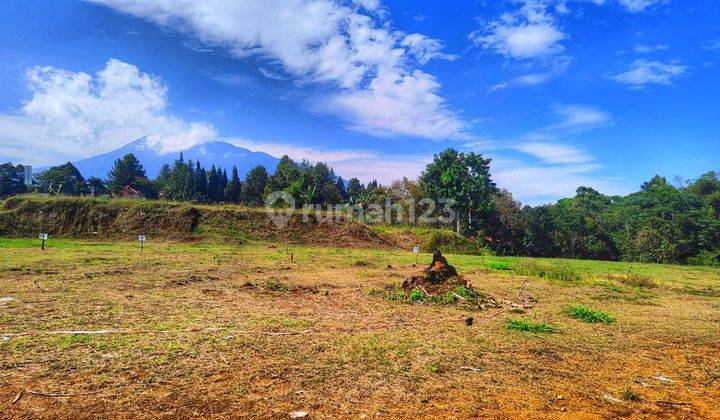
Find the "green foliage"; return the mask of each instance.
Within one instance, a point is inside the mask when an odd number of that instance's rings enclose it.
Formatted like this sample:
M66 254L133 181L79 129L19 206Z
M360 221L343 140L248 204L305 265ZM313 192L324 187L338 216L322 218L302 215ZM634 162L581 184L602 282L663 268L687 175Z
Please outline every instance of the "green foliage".
M90 191L94 195L104 195L108 193L107 183L102 179L95 177L89 177L86 182Z
M641 400L641 397L635 392L631 389L627 388L623 390L621 394L621 398L625 401L632 402Z
M415 302L419 302L424 300L425 299L425 295L421 290L417 289L413 289L408 295L408 297L411 301Z
M453 149L447 149L434 157L433 162L428 165L420 178L422 186L427 196L440 204L445 200L449 199L454 201L453 208L457 210L462 229L464 233L475 235L482 228L483 221L489 217L493 208L493 195L498 190L491 178L489 166L491 159L487 159L473 152L467 153L460 153Z
M492 262L487 264L488 268L495 270L511 270L511 269L508 263L504 261L499 261L501 262Z
M232 203L239 203L241 198L242 186L238 174L237 167L233 165L231 179L228 181L223 193L225 201ZM217 177L219 181L223 176L218 174Z
M129 186L139 190L139 186L137 180L141 178L146 178L146 174L142 165L134 154L130 153L125 155L122 159L116 159L113 167L108 174L108 181L107 183L109 191L116 194L120 192L124 186Z
M711 266L720 266L720 249L714 251L702 250L698 255L688 258L688 262L690 265Z
M510 330L527 332L536 333L553 333L558 330L545 322L536 322L531 320L519 318L508 318L505 323L506 328Z
M272 279L265 281L264 285L263 283L263 288L270 291L283 291L287 290L287 287L279 281Z
M27 188L24 182L24 167L20 165L13 166L9 161L8 163L0 164L0 198L2 198L18 194L22 194L26 192Z
M62 194L69 195L81 195L90 193L83 177L77 169L72 163L68 162L65 164L53 167L39 174L36 178L36 180L41 191L56 195Z
M600 323L609 324L615 321L614 317L608 313L601 310L595 310L583 305L574 305L567 308L563 313L570 317L588 323Z
M268 175L265 167L258 165L248 173L245 181L242 185L242 189L241 200L248 205L253 206L260 206L263 202L265 188L268 181Z
M433 229L422 236L421 249L430 250L440 249L443 253L455 253L471 255L492 255L491 251L482 244L476 240L472 240L449 230L443 229Z

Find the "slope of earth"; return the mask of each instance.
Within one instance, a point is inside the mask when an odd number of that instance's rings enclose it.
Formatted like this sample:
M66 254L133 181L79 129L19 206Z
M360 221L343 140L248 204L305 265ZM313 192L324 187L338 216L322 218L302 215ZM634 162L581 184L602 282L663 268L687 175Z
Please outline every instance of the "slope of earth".
M36 237L39 232L48 233L50 237L73 238L115 238L128 240L145 233L149 238L179 239L186 240L214 239L219 241L242 242L250 240L270 240L300 244L314 244L347 247L362 247L385 248L398 246L391 238L378 234L364 225L351 220L341 220L328 223L313 214L305 215L300 211L293 212L281 229L276 226L263 208L251 208L234 205L198 205L187 203L130 199L106 199L98 198L30 196L11 197L0 203L0 236L11 237Z
M455 306L412 304L375 295L372 291L400 284L405 276L418 270L410 252L299 246L269 243L150 242L141 255L136 243L59 239L51 241L47 252L40 252L35 241L0 238L0 418L94 417L161 418L258 416L287 418L292 411L303 411L318 417L378 416L383 417L564 417L571 418L644 417L719 418L720 382L720 270L698 267L446 255L474 287L496 298L503 306L475 313ZM587 324L566 315L568 305L580 304L612 314L615 323ZM507 329L509 319L548 324L554 332L536 333ZM532 295L535 304L525 310L509 305L519 297ZM429 263L430 256L423 253L420 263Z

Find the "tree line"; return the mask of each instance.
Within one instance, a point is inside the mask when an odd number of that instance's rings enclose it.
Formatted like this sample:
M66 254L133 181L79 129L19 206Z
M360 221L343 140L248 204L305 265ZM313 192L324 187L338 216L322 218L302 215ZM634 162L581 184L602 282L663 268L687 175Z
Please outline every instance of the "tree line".
M442 211L437 203L450 198L454 221L450 227L501 255L512 255L715 265L720 265L720 180L717 173L712 171L681 185L671 185L664 177L656 176L641 186L639 191L625 196L606 196L589 187L580 186L573 197L564 198L553 204L537 206L523 206L506 190L498 188L492 179L488 159L479 154L464 153L448 149L436 155L417 180L404 178L383 186L374 181L364 184L354 177L346 181L325 163L296 162L284 155L271 175L263 165L255 167L241 180L235 167L230 172L214 166L207 169L199 162L185 161L182 152L172 165L164 165L156 179L149 180L141 163L131 153L115 161L106 180L93 177L86 180L71 163L56 166L36 175L32 189L40 192L71 195L120 195L136 191L146 198L205 203L240 203L250 206L261 206L269 193L282 190L292 195L298 204L370 206L374 204L393 206L393 211L385 223L403 224L412 219L410 215ZM28 192L23 180L23 167L7 163L0 166L0 197Z

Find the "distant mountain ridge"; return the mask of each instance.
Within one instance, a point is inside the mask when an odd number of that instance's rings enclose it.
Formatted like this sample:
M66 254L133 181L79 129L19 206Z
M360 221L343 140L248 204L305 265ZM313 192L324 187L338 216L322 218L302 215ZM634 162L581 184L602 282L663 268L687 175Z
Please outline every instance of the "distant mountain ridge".
M237 166L239 175L242 179L254 166L263 165L271 174L275 169L280 159L262 152L256 152L221 141L213 141L197 145L182 151L185 161L191 160L195 162L200 161L201 165L207 169L214 165L226 170L229 174L233 166ZM115 161L130 153L134 154L142 164L149 178L155 178L164 164L171 164L181 155L179 151L161 154L154 148L146 143L145 139L141 138L115 150L92 157L72 162L86 179L93 176L105 179ZM46 168L41 168L34 171L36 173Z

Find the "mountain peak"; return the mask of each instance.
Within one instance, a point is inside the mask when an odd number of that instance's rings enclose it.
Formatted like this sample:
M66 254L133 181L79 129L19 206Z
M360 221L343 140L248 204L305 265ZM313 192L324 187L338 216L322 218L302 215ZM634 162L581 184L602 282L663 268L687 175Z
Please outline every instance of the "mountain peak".
M240 177L244 177L252 168L258 165L263 165L272 174L280 159L262 152L256 152L221 141L216 140L196 145L182 150L185 160L199 161L205 167L215 166L229 171L236 165ZM172 165L175 160L180 156L180 151L162 153L148 143L146 137L142 137L112 151L103 154L73 162L85 178L93 176L105 179L115 160L121 158L129 153L133 153L139 160L145 169L148 177L155 178L164 164Z

